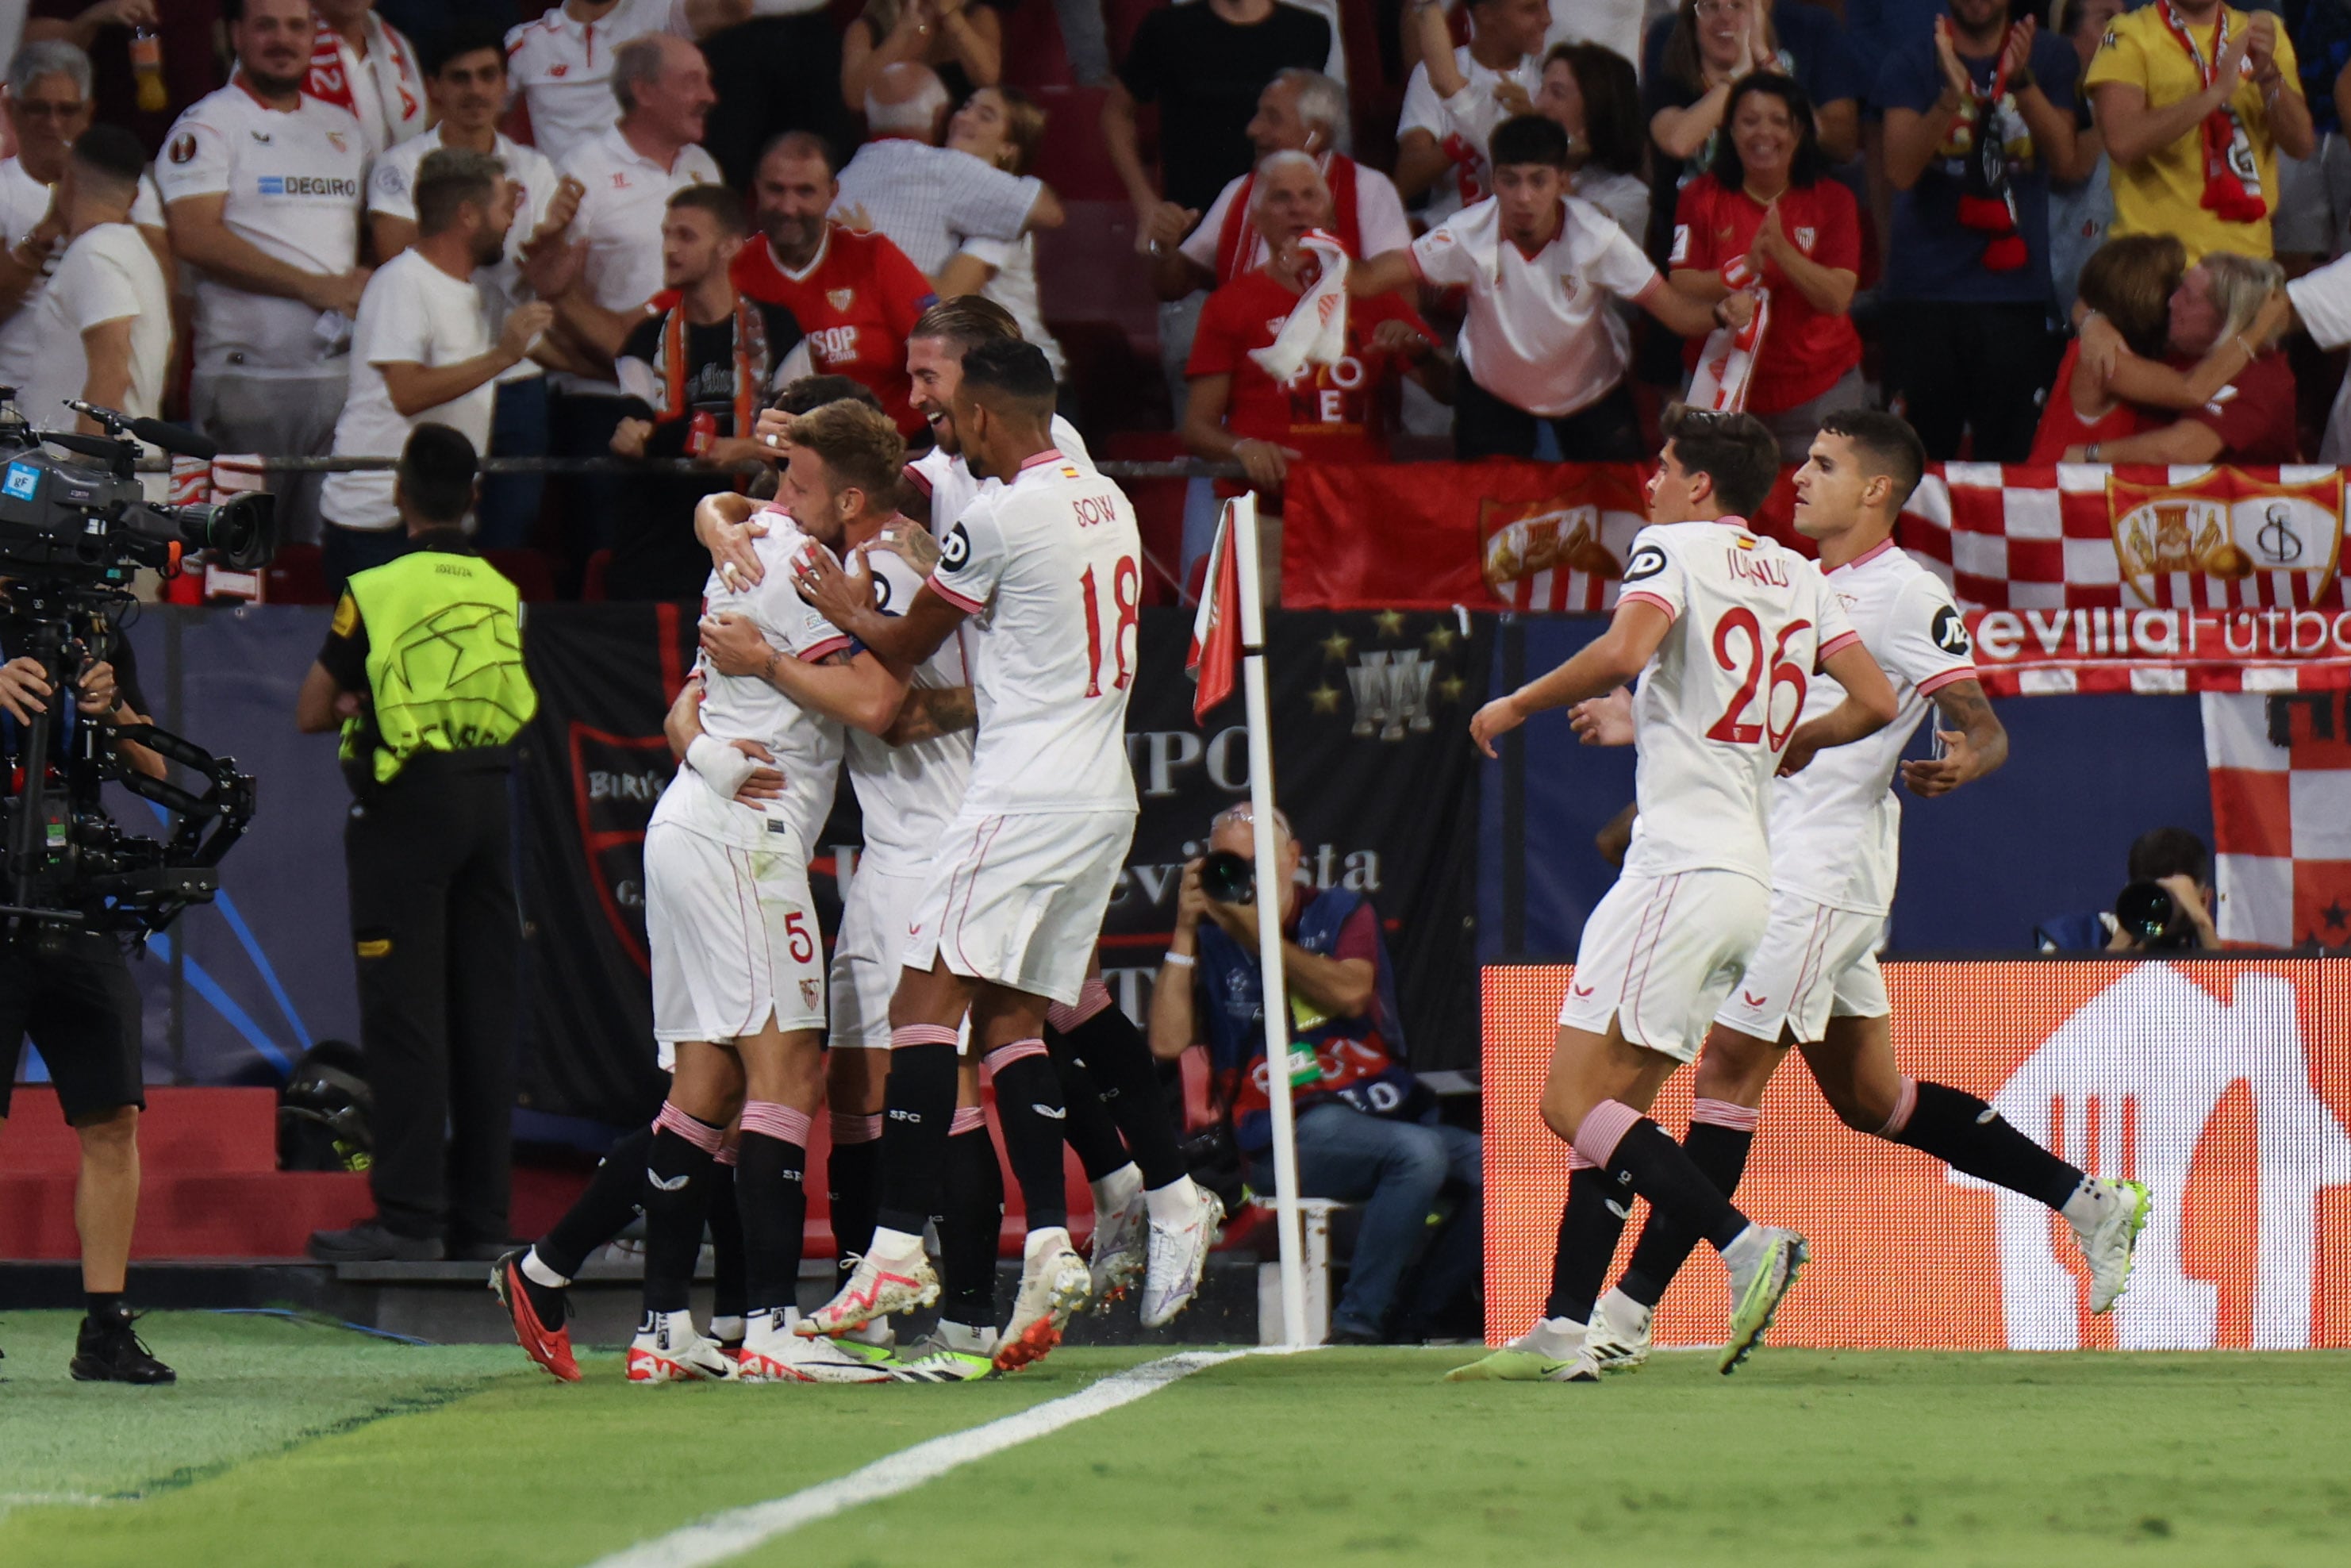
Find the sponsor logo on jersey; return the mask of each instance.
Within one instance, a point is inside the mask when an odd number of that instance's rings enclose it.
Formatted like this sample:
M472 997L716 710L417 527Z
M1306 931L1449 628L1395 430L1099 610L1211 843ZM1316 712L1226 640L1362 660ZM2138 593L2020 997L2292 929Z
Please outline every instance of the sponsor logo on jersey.
M1654 545L1646 545L1635 550L1625 571L1623 581L1628 584L1646 580L1665 570L1667 559L1662 549Z
M1768 997L1759 997L1750 992L1741 991L1741 999L1749 1008L1760 1008L1765 1006L1768 1001Z
M355 199L359 193L359 182L344 177L305 175L282 176L264 175L257 179L258 193L265 196L306 197L325 197L340 199Z
M856 359L859 328L854 326L836 326L819 329L808 335L811 351L820 363L838 364L852 362Z
M273 141L272 133L259 128L249 128L249 133L255 142L265 145L272 144Z
M568 76L569 67L568 63L557 63L550 66L548 70L548 74L550 78L560 78Z
M1937 646L1944 652L1955 656L1972 656L1972 643L1963 619L1954 607L1946 603L1937 608L1930 625L1930 634Z
M959 570L968 559L971 547L966 527L958 521L941 542L941 567L948 570Z

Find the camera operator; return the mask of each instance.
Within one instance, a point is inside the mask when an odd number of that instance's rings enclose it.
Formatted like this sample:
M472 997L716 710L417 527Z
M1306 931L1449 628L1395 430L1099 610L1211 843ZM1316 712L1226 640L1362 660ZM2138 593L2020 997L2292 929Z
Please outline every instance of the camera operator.
M1421 1243L1434 1203L1448 1178L1468 1189L1450 1222L1432 1246L1414 1301L1396 1325L1405 1338L1470 1283L1479 1269L1482 1153L1478 1134L1437 1122L1434 1095L1400 1062L1403 1042L1391 967L1375 911L1364 897L1342 886L1318 891L1296 878L1302 852L1279 812L1275 835L1281 869L1284 974L1295 1044L1313 1048L1315 1077L1292 1067L1300 1194L1365 1205L1346 1288L1332 1313L1332 1343L1383 1343L1398 1283ZM1171 1061L1204 1037L1252 1186L1269 1192L1273 1186L1256 905L1246 859L1253 850L1252 812L1245 802L1219 813L1209 835L1210 854L1186 866L1173 936L1153 995L1149 1037L1155 1055Z
M6 1071L0 1072L0 1124L6 1115L20 1042L28 1035L41 1056L81 1148L75 1203L87 1310L69 1369L74 1379L150 1385L174 1383L176 1375L141 1343L125 1301L126 1270L140 1189L137 1125L143 1107L141 998L120 946L104 931L23 923L0 944L0 1032ZM143 723L144 706L129 643L110 620L91 615L78 629L89 652L72 693L57 693L39 660L26 655L34 628L4 580L0 582L0 711L6 778L29 761L19 754L27 726L37 712L62 717L48 752L52 767L72 753L79 726L90 722ZM161 758L142 747L116 742L123 761L156 778L165 771Z
M2130 848L2127 862L2128 883L2117 899L2106 951L2137 951L2217 950L2222 946L2213 919L2212 855L2200 839L2186 829L2158 828L2140 836Z
M520 932L513 883L509 791L513 740L536 712L538 700L523 664L517 588L477 555L460 526L476 500L475 446L461 432L427 422L408 435L392 491L412 553L353 574L338 603L328 639L297 697L296 724L306 734L340 727L342 766L354 798L344 831L365 1072L375 1102L374 1218L344 1230L314 1232L308 1251L324 1261L495 1260L507 1247Z

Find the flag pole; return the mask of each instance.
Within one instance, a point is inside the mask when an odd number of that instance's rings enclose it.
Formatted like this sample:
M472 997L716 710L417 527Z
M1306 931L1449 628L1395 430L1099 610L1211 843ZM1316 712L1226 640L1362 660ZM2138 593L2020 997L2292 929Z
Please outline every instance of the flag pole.
M1260 599L1257 496L1249 491L1229 504L1232 525L1226 542L1238 565L1244 697L1248 737L1261 988L1271 1127L1284 1344L1294 1349L1308 1345L1288 1022L1290 1014L1281 951L1281 917L1286 889L1281 881L1275 823L1275 793L1270 729L1270 700L1264 657L1264 617Z

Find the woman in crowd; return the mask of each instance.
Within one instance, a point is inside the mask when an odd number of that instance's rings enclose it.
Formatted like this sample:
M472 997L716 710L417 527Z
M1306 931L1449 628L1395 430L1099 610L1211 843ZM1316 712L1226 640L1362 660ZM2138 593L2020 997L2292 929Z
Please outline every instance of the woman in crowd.
M977 293L1003 307L1019 326L1022 337L1042 350L1059 382L1067 382L1066 365L1060 346L1046 329L1040 312L1033 233L1024 233L1012 242L969 240L945 266L938 282L942 298ZM1017 176L1029 175L1047 126L1045 111L1018 89L989 87L973 92L949 121L946 145Z
M1682 187L1671 249L1673 286L1698 298L1719 300L1750 281L1769 292L1768 319L1754 360L1745 406L1779 437L1785 460L1801 464L1825 410L1863 403L1862 344L1848 312L1857 285L1861 239L1858 205L1846 187L1826 175L1808 99L1785 75L1757 73L1743 78L1729 90L1725 114L1727 129L1708 172ZM1702 346L1693 343L1688 361L1694 365Z
M2052 282L2061 317L2071 310L2078 292L2080 275L2087 260L2103 244L2114 215L2109 164L2103 151L2103 133L2095 127L2089 93L2078 94L2076 156L2095 160L2091 173L2078 184L2052 180L2048 209ZM2051 28L2073 45L2085 73L2111 22L2126 10L2125 0L2060 0Z
M2110 239L2082 267L2076 338L2068 347L2046 402L2029 458L2033 464L2079 460L2091 444L2119 440L2160 422L2144 411L2179 412L2202 406L2228 384L2290 320L2291 309L2283 293L2255 279L2240 287L2232 282L2220 300L2225 320L2220 339L2203 361L2185 371L2167 365L2170 302L2187 269L2184 247L2173 235L2149 235Z
M951 101L961 101L976 89L994 85L1001 78L1003 26L990 0L867 0L862 11L850 22L842 37L841 78L842 99L852 114L862 114L868 85L883 66L904 62L926 64L938 73Z

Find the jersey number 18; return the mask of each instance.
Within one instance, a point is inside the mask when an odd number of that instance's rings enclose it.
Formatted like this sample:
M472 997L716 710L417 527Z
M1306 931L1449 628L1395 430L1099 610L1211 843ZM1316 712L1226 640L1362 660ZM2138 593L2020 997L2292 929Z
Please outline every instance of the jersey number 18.
M1125 690L1134 679L1129 653L1139 621L1139 568L1134 557L1120 557L1112 572L1112 594L1114 615L1111 642L1116 668L1111 689ZM1090 699L1102 695L1102 675L1104 653L1102 631L1103 618L1095 569L1090 564L1081 576L1089 663L1089 681L1084 695Z

